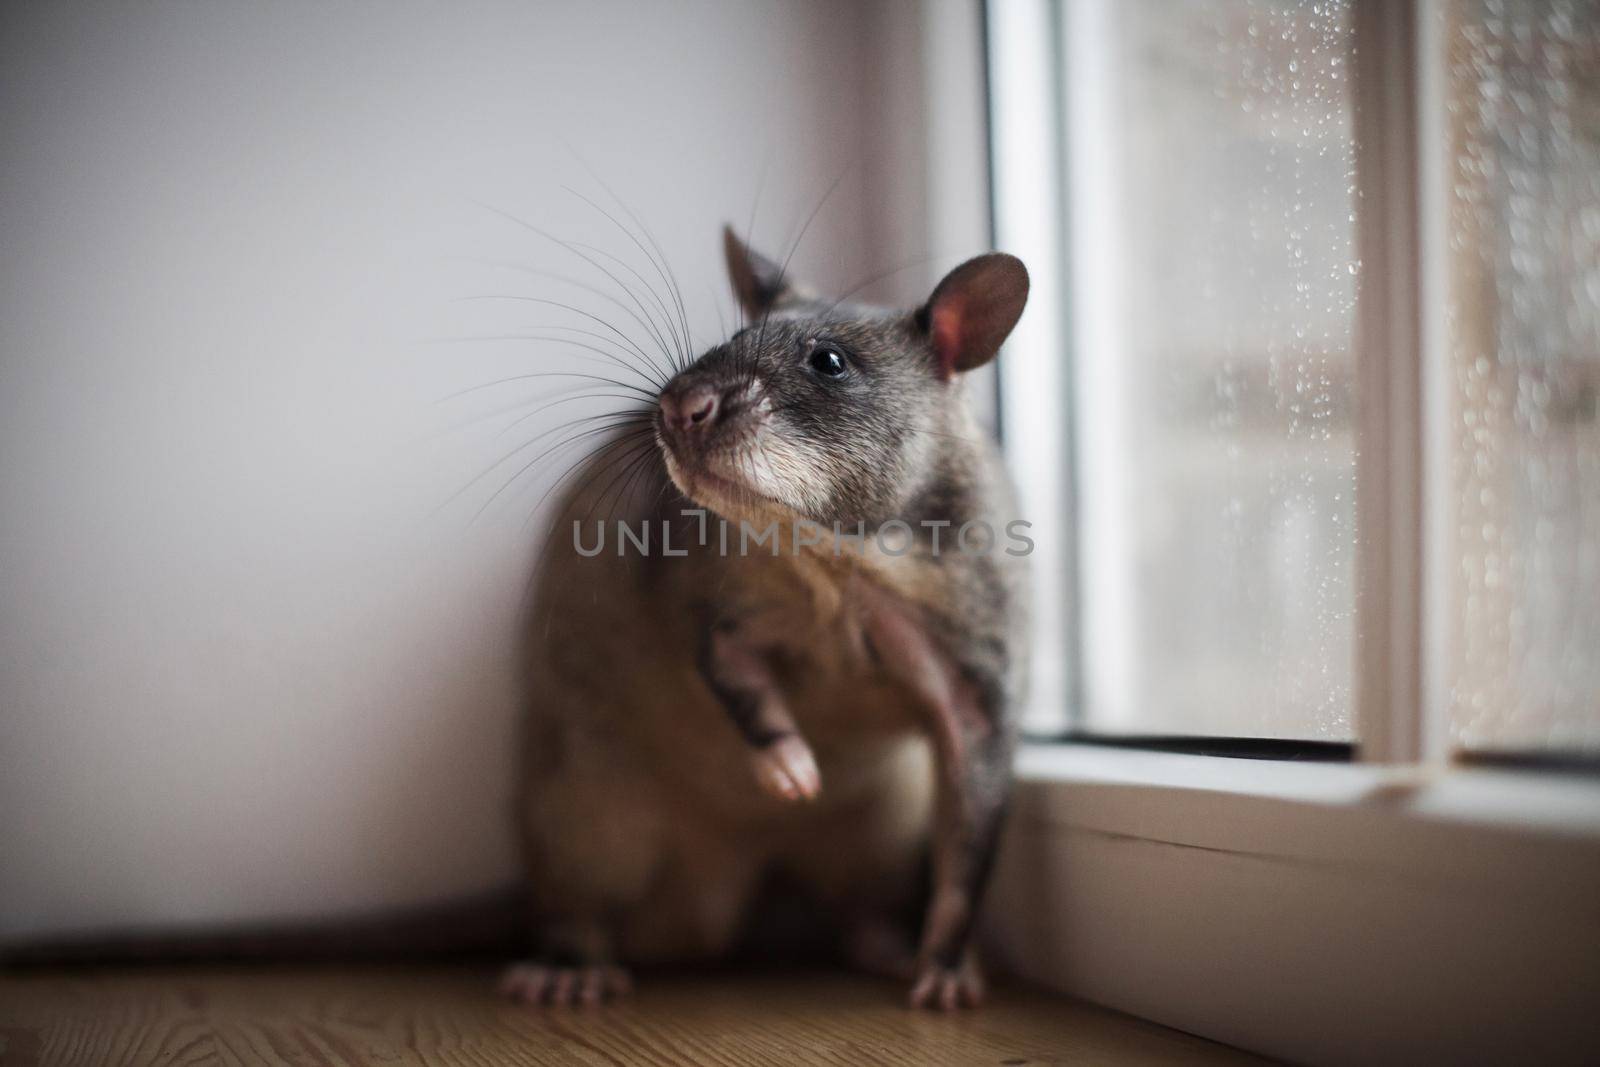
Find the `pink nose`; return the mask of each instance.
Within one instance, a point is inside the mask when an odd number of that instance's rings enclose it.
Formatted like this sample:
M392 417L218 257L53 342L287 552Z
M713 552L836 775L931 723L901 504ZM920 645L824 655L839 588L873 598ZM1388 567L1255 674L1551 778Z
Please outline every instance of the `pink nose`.
M720 403L717 391L709 385L697 385L682 391L669 391L661 396L659 402L664 420L669 429L679 432L692 432L707 429L715 422L719 413Z

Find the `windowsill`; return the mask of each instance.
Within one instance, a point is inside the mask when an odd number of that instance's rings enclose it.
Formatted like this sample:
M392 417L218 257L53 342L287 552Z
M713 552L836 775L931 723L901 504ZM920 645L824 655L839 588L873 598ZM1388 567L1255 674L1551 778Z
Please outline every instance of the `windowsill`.
M1600 840L1600 777L1583 774L1455 766L1444 768L1288 761L1179 754L1082 744L1035 742L1022 745L1015 764L1021 817L1074 824L1083 822L1086 814L1070 802L1066 793L1050 786L1123 787L1153 793L1166 790L1179 802L1191 794L1239 798L1248 797L1373 811L1391 819L1429 820L1523 831L1538 835L1571 835Z
M1482 768L1424 769L1173 754L1067 743L1025 745L1018 757L1014 803L986 912L986 928L998 962L1016 973L1077 996L1241 1047L1302 1062L1568 1062L1599 1049L1600 935L1600 778Z

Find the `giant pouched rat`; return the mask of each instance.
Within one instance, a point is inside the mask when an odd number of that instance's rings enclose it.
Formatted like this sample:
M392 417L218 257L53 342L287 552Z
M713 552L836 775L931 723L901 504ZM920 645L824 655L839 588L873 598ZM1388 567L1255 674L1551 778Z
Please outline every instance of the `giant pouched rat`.
M603 451L559 509L556 539L542 559L530 650L529 720L518 816L541 955L506 971L504 991L529 1003L594 1002L628 989L628 965L718 957L733 948L774 876L802 889L861 962L906 975L914 1006L976 1005L983 994L971 933L1007 795L1016 706L1025 666L1022 550L997 535L1015 524L1006 475L964 404L962 374L990 361L1023 312L1029 281L1021 261L998 252L973 258L948 274L918 310L902 312L822 300L725 230L730 280L749 324L670 378L651 409L636 412L616 451ZM599 517L623 477L632 490L622 512L632 534L608 544ZM896 942L896 918L914 901L921 925Z

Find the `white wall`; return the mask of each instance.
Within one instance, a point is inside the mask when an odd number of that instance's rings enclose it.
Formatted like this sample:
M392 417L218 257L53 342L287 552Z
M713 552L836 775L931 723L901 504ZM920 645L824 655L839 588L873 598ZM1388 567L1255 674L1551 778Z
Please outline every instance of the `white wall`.
M0 795L0 936L369 910L503 885L515 869L506 813L512 763L514 622L532 547L530 482L469 522L499 477L439 508L506 449L495 420L449 428L531 392L513 383L440 404L442 395L532 367L539 346L440 340L549 323L545 307L458 299L502 291L570 298L572 288L471 258L581 274L582 264L478 204L483 201L624 256L633 248L560 185L604 197L580 156L652 226L684 284L699 342L714 336L723 292L716 227L756 215L756 243L780 248L829 184L844 174L794 262L836 287L929 251L930 229L957 258L982 244L982 204L965 221L929 227L929 206L964 185L981 189L982 158L927 160L925 40L960 53L975 12L929 19L915 4L793 3L656 4L8 6L0 16ZM873 287L906 302L949 258Z

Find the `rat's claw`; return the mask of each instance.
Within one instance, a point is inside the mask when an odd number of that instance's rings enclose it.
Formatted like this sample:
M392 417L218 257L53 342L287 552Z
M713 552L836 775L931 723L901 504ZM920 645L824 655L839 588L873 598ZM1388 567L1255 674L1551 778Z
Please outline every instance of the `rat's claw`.
M796 735L788 735L776 739L765 747L753 752L751 758L757 781L768 793L787 801L814 800L821 789L820 773L811 750L804 740Z
M502 974L498 984L498 990L501 995L511 1000L526 1003L540 1003L550 979L550 969L537 964L519 963L507 967Z
M932 963L923 963L909 997L910 1007L922 1009L935 1009L948 1012L960 1008L976 1008L982 1003L984 996L984 981L975 961L969 958L955 968Z
M500 979L499 990L504 997L523 1004L556 1006L593 1005L629 994L632 988L631 979L623 968L612 966L556 967L533 963L520 963L508 967Z

